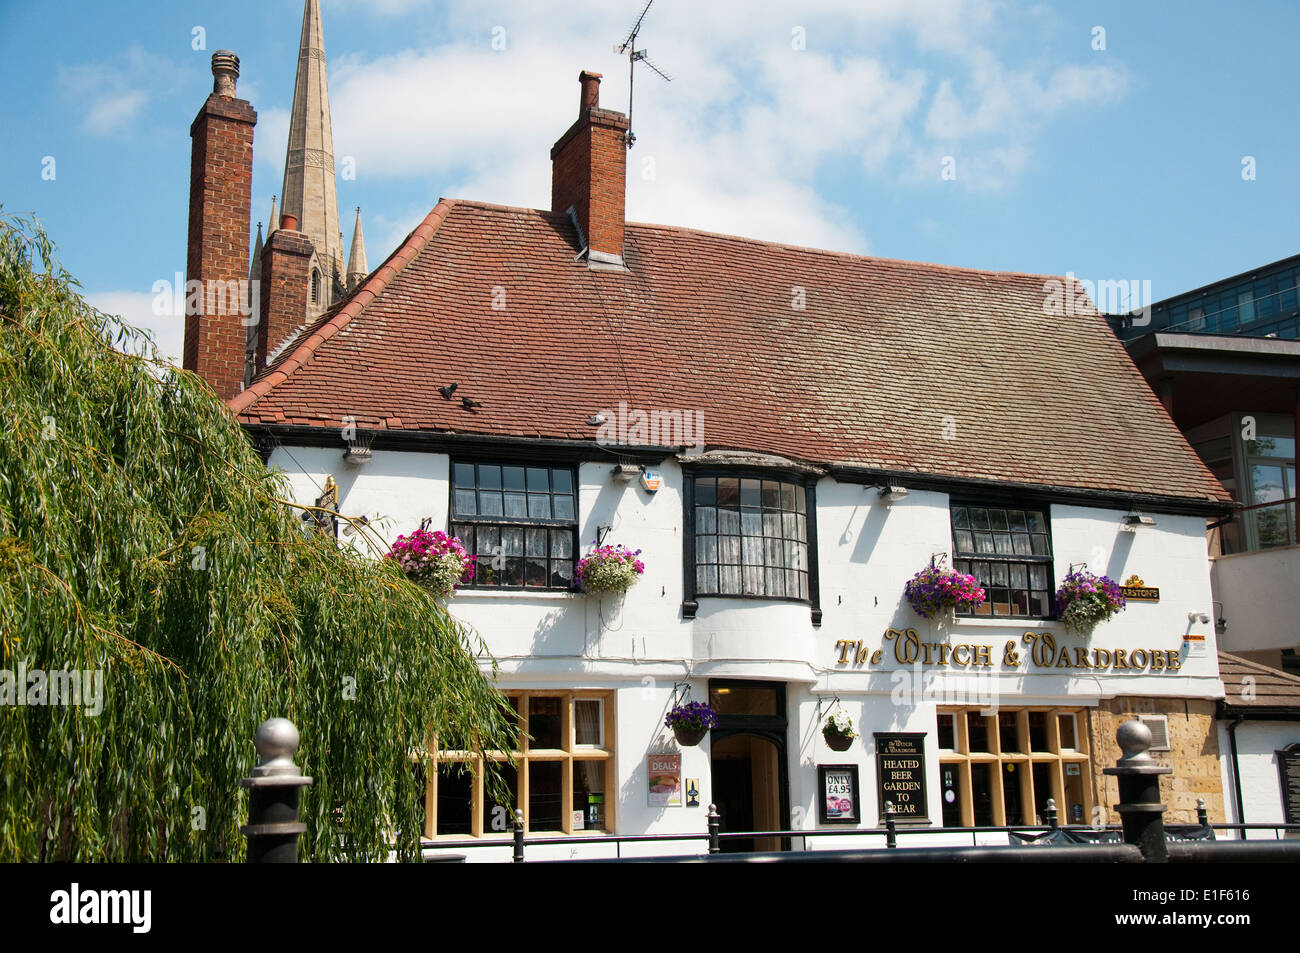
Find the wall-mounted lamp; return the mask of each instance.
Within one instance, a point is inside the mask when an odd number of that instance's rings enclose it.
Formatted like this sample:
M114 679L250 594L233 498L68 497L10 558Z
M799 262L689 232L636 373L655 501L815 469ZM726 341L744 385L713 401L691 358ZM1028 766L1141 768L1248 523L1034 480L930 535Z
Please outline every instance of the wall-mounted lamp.
M1208 624L1210 620L1209 616L1205 613L1189 612L1188 617L1189 624L1198 622L1202 624Z
M362 515L349 522L341 529L342 536L349 537L355 534L358 530L358 525L363 526L368 526L370 522L368 516Z
M352 426L344 429L345 448L342 455L345 463L351 465L361 465L369 461L372 457L372 447L376 434L374 430L359 430Z
M905 498L909 492L907 488L902 486L889 484L879 487L879 497L881 501L887 504L891 504Z
M1145 526L1152 527L1156 525L1154 518L1148 515L1131 512L1123 517L1121 523L1121 530L1128 532L1136 532L1137 526Z
M614 467L612 475L615 482L629 483L636 479L641 475L642 468L638 465L634 464L620 463Z

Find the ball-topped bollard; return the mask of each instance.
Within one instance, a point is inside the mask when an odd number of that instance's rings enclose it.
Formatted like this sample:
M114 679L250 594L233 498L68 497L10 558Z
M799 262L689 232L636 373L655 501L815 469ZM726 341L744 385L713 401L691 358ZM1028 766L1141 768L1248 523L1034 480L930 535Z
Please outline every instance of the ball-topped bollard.
M253 776L258 777L277 775L299 775L299 770L292 760L299 746L300 740L298 729L287 719L276 717L264 721L257 730L255 737L255 745L261 759L253 771Z
M248 840L248 863L297 863L297 837L307 829L298 819L299 790L314 783L312 778L303 776L293 759L300 742L298 730L288 719L271 717L260 725L255 736L255 743L260 759L250 776L241 780L239 785L249 788L249 823L240 828Z
M1122 752L1119 764L1147 763L1153 761L1149 753L1153 738L1150 728L1140 720L1136 718L1122 723L1116 731L1116 740Z
M1159 764L1148 754L1153 738L1150 729L1135 717L1121 724L1116 731L1116 740L1122 752L1115 766L1103 769L1103 773L1117 778L1120 802L1114 806L1120 814L1125 842L1138 845L1147 862L1166 862L1168 858L1163 818L1166 807L1160 800L1159 780L1161 775L1172 774L1172 768Z

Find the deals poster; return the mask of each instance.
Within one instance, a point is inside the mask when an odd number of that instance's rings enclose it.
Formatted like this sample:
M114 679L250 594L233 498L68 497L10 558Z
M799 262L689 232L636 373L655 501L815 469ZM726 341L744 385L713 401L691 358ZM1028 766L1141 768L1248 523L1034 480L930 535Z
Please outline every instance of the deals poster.
M649 806L681 806L681 754L649 754L648 762Z

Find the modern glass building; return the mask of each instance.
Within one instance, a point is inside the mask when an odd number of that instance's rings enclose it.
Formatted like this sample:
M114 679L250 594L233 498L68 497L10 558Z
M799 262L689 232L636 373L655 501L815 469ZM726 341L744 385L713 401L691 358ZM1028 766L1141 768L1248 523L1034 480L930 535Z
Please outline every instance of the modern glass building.
M1300 672L1300 625L1282 597L1300 577L1300 535L1297 531L1296 449L1300 436L1300 306L1297 293L1300 259L1299 255L1154 303L1146 314L1108 316L1108 322L1189 443L1234 499L1238 507L1229 518L1212 523L1209 534L1217 623L1226 650L1269 665Z
M1108 316L1108 321L1121 341L1127 344L1155 331L1199 334L1240 335L1294 340L1300 338L1300 299L1296 285L1300 278L1300 255L1296 255L1152 304L1148 321L1141 316Z

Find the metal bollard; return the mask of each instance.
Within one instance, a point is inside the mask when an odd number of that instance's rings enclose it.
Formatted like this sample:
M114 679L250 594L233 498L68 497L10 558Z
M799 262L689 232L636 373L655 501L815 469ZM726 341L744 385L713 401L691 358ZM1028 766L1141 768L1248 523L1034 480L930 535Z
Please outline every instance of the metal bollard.
M887 848L897 848L897 833L895 815L895 808L893 802L886 800L884 808L886 832L886 844Z
M297 863L297 837L307 829L298 819L300 788L313 784L313 779L302 775L292 758L299 747L299 733L291 722L283 718L272 718L263 722L256 731L255 742L260 759L250 776L240 780L240 785L249 789L249 824L241 826L240 831L248 840L248 863Z
M719 836L720 830L720 816L717 810L716 805L711 803L709 806L707 819L709 843L708 852L711 854L716 854L720 852Z
M1049 798L1046 803L1044 814L1046 818L1048 826L1055 830L1059 827L1058 816L1058 811L1053 798Z
M516 809L515 814L515 823L513 835L513 856L512 860L517 863L524 862L524 823L523 814L521 809Z
M1115 806L1121 817L1124 841L1139 846L1146 863L1164 863L1169 860L1163 820L1166 807L1160 800L1159 777L1172 773L1172 768L1158 764L1148 753L1152 740L1151 730L1139 720L1135 719L1121 724L1116 733L1116 739L1123 753L1116 766L1103 769L1103 774L1117 776L1120 802Z

